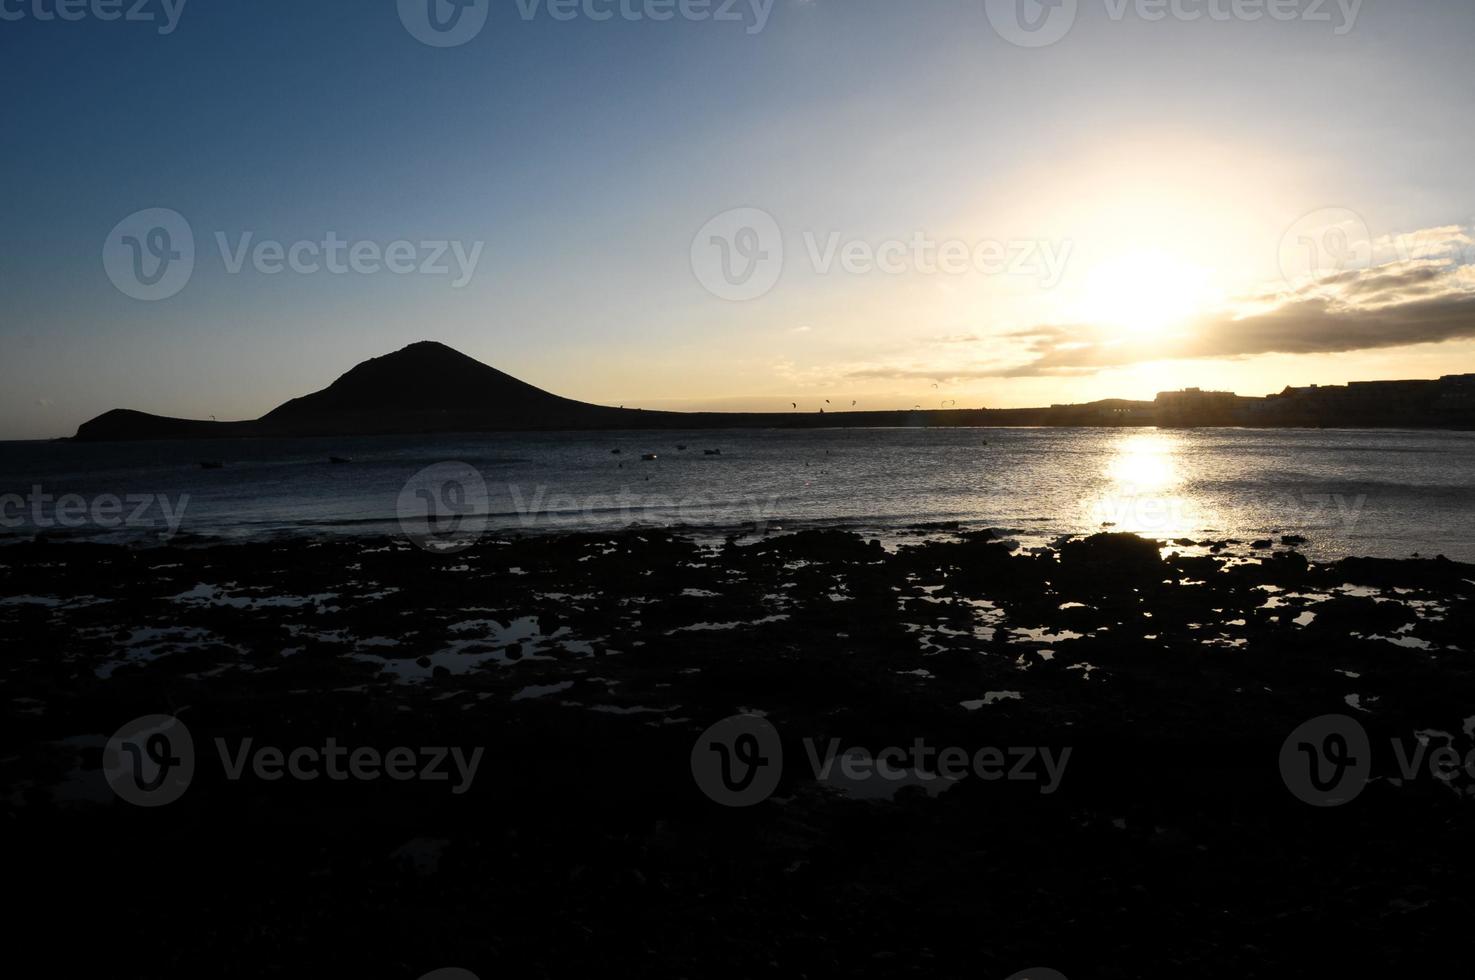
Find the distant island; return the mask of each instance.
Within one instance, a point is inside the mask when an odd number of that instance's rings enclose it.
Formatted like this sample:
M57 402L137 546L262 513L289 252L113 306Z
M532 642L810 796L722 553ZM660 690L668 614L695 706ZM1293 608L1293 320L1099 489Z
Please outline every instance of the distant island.
M1153 401L1114 399L1044 408L789 412L785 413L668 412L601 406L565 398L539 389L439 343L425 341L357 365L325 389L289 401L256 420L223 422L176 419L119 408L81 424L73 440L92 441L403 434L493 431L768 428L1092 426L1408 427L1475 428L1475 374L1452 375L1433 380L1351 382L1346 385L1293 387L1262 398L1193 389L1160 393Z

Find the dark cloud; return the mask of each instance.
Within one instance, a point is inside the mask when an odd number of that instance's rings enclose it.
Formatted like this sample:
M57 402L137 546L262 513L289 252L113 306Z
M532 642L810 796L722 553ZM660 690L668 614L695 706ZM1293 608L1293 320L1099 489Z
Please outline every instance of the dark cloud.
M915 378L941 381L1038 376L1074 376L1145 361L1218 357L1231 358L1267 354L1304 354L1349 352L1475 338L1475 293L1466 268L1434 263L1402 263L1329 276L1280 298L1275 308L1241 316L1227 314L1202 318L1174 335L1131 338L1087 324L1042 324L1000 336L1000 357L1014 360L1020 352L1031 358L1019 364L978 363L940 368L874 368L852 372L851 378Z

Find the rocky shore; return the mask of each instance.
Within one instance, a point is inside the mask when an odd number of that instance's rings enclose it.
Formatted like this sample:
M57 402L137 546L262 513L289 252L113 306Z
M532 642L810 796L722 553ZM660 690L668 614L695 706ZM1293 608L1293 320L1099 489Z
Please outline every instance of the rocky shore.
M1324 977L1344 968L1394 973L1461 938L1471 915L1469 828L1474 825L1475 567L1442 559L1306 561L1294 542L1155 541L1108 533L1022 550L1002 532L932 528L892 549L841 530L704 543L662 531L487 539L454 553L427 552L402 539L324 539L136 548L27 541L0 549L0 638L6 709L0 792L22 911L18 930L88 937L49 947L56 967L102 950L116 976L417 976L446 965L497 975L1000 977L1040 964L1072 977ZM102 771L109 737L133 719L158 714L187 725L196 757L187 790L165 806L136 806L120 798ZM1325 715L1346 717L1366 736L1371 772L1330 804L1309 802L1284 767L1301 750L1291 733ZM713 791L700 762L714 725L736 715L755 723L782 747L771 790L743 807ZM329 774L321 763L331 745L379 759L378 776ZM315 777L262 763L261 748L315 751ZM402 746L415 760L391 778L385 759Z

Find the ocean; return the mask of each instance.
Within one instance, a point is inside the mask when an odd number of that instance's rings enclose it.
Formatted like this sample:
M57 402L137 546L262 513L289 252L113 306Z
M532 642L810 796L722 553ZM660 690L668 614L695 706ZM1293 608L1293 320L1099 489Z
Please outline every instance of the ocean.
M1419 430L899 429L560 433L94 444L54 442L0 442L0 540L46 536L140 543L248 538L265 535L388 534L424 527L427 512L457 516L471 531L537 533L644 526L681 528L714 537L840 526L890 541L952 529L998 528L1029 546L1062 534L1117 530L1168 538L1253 540L1299 534L1310 557L1436 555L1475 562L1475 433Z

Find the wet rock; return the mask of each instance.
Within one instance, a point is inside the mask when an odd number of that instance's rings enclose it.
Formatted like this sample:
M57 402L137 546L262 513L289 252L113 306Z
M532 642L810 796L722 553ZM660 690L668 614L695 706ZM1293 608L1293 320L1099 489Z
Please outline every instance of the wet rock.
M1080 540L1067 541L1060 548L1061 565L1103 570L1118 569L1126 572L1161 571L1162 562L1158 545L1152 541L1130 533L1113 532L1095 534Z

